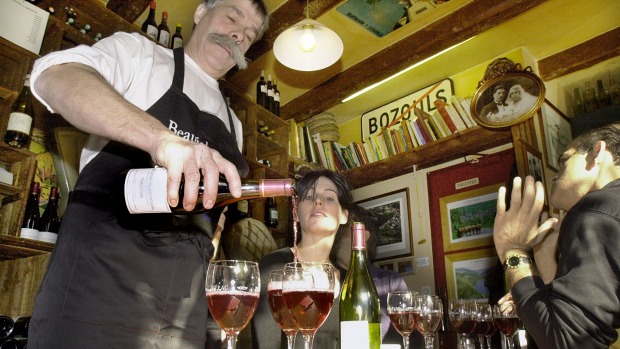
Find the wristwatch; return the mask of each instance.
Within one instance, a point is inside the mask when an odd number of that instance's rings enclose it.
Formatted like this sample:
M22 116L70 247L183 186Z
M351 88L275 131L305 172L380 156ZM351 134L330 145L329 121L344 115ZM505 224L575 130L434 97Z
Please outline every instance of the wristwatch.
M506 259L504 263L504 270L511 269L515 269L523 265L529 265L534 264L534 263L531 258L527 257L528 256L514 255L509 255Z

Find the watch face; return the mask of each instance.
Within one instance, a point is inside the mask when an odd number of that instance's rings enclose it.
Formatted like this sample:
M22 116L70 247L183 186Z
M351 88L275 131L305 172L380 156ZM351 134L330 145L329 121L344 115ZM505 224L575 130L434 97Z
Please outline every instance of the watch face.
M511 267L517 267L519 265L520 261L520 257L516 256L510 256L508 260L508 265Z

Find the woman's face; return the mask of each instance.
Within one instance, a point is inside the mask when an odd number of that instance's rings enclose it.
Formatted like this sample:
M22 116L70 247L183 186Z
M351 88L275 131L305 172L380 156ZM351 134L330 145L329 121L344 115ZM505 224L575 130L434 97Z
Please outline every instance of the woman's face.
M511 99L514 101L519 101L521 98L521 90L517 88L513 88L515 89L511 89L509 95L510 99Z
M330 180L324 177L319 177L316 183L316 188L311 188L305 196L299 198L298 211L298 217L303 234L316 234L320 236L328 236L337 232L339 225L347 222L348 214L347 210L343 210L338 199L338 193L336 185Z

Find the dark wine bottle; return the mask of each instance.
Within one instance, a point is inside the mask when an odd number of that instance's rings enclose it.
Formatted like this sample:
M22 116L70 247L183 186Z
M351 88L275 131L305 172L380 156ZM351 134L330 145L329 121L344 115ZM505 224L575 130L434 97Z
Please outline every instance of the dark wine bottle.
M28 333L31 316L26 316L24 317L19 317L14 323L14 327L13 331L12 336L17 337L22 337L26 338L28 337Z
M272 81L271 74L268 74L267 85L266 89L267 93L264 107L271 112L274 99L274 94L273 85Z
M13 319L11 317L4 315L0 315L0 341L1 341L12 336L15 324Z
M183 47L182 25L179 22L176 26L175 32L172 37L171 44L171 48L174 49L179 47Z
M199 213L207 211L202 204L202 194L204 189L202 179L199 184L198 200L195 207L192 211L187 211L182 207L184 184L182 180L179 191L179 205L175 207L169 207L167 199L167 172L165 168L148 168L146 169L133 169L121 176L125 202L128 212L133 214L146 213L173 213L178 214ZM277 196L292 196L294 192L294 183L292 179L276 179L242 180L241 195L238 199L230 194L228 184L224 177L220 177L218 188L218 194L213 208L219 208L243 200Z
M158 32L157 24L155 20L156 2L151 0L149 13L147 19L142 23L141 30L154 40L157 40Z
M40 218L39 208L40 186L39 182L34 181L32 185L27 204L22 225L22 228L32 229L36 229L38 222Z
M267 83L265 82L264 71L265 70L261 70L261 75L259 81L257 82L256 89L256 103L261 106L265 107L265 103L267 94Z
M58 188L52 185L50 192L49 200L45 209L37 224L37 229L41 232L49 232L57 234L59 229L60 223L58 212Z
M609 94L609 90L605 90L602 79L598 79L597 82L597 88L595 96L600 108L605 108L611 106L611 103Z
M169 47L170 34L170 30L167 24L168 14L165 10L163 13L162 11L162 18L161 22L158 27L158 35L157 39L159 43L163 46L167 48Z
M377 291L368 269L368 257L366 248L365 227L361 222L355 222L352 227L352 244L351 259L340 297L340 311L339 315L340 325L340 348L354 348L379 349L381 344L381 331L380 326L381 322L380 305Z
M25 349L27 344L27 339L25 338L10 338L4 341L0 341L0 349Z
M265 225L272 228L276 228L279 223L279 217L276 200L272 196L266 200L265 204L264 215L264 221Z
M278 116L280 115L280 93L277 87L277 83L276 79L274 79L273 84L274 95L274 99L272 107L272 113Z
M33 119L34 115L32 103L32 97L30 89L30 75L26 75L23 87L15 103L9 116L8 124L6 133L4 137L4 142L13 147L17 148L21 148L25 147L29 144L30 140L31 127L33 123Z

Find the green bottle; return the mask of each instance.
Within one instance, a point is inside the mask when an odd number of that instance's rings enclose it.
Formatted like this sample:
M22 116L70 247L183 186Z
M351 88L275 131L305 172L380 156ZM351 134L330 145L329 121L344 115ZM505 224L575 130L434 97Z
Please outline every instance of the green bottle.
M352 228L352 249L350 265L344 281L340 298L340 311L339 315L340 327L340 349L347 349L352 348L359 349L379 349L381 344L381 331L380 327L381 321L379 297L368 269L368 257L366 248L365 229L364 224L355 221Z

